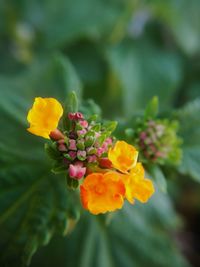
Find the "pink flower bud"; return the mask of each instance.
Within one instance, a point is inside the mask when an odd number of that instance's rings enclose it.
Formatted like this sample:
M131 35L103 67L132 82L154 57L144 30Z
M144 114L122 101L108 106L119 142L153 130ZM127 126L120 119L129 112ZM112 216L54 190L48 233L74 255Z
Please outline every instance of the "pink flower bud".
M86 151L82 151L80 149L77 153L77 156L84 158L86 157Z
M150 149L153 153L156 153L157 149L156 148L152 143L149 147Z
M72 178L76 179L80 179L85 175L86 171L86 167L83 167L83 163L81 162L77 162L74 164L70 164L69 167L69 176Z
M101 146L99 149L98 147L97 154L99 157L100 157L105 151Z
M95 132L95 136L96 138L100 137L101 134L99 132Z
M112 162L107 158L101 158L100 160L99 158L99 163L100 167L106 168L110 168L108 169L112 168Z
M88 122L85 120L80 121L79 123L83 128L87 128L88 126Z
M97 160L97 156L93 155L89 156L87 158L88 163L96 162Z
M76 140L73 139L69 139L69 149L72 150L77 150L76 144Z
M65 144L65 140L63 139L61 139L56 142L59 144Z
M111 137L109 137L105 140L105 144L106 143L109 145L111 145L113 141Z
M104 150L105 152L107 150L108 146L108 145L105 141L102 145L102 147Z
M55 130L51 132L49 136L50 136L50 138L56 141L61 139L65 139L63 138L65 137L60 130L56 129Z
M84 117L82 113L78 112L76 112L75 115L75 119L79 120L84 119Z
M84 135L88 132L84 129L77 131L77 133L80 137L80 135Z
M74 113L70 112L69 114L68 112L68 119L71 120L75 120L76 118L76 113Z
M77 153L74 151L69 151L69 153L68 153L72 160L74 160L76 157Z
M66 152L67 150L66 146L64 145L66 144L58 144L58 150L61 152Z
M148 135L144 132L141 132L140 135L140 139L144 140L147 136Z

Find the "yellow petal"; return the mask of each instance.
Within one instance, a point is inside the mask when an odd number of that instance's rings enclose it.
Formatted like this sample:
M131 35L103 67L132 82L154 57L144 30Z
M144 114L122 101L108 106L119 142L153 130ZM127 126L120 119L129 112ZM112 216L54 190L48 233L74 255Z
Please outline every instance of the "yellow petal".
M138 156L138 151L131 145L123 141L117 141L113 148L110 149L108 153L108 157L109 159L112 163L113 167L122 172L125 173L134 167L136 164Z
M61 105L56 99L52 98L46 98L36 97L32 107L29 111L27 117L28 122L30 123L30 127L27 130L33 134L39 136L49 139L49 136L51 132L57 128L60 119L63 114L63 109Z
M134 203L134 199L136 199L143 203L147 202L149 199L153 194L155 190L154 191L154 186L151 180L149 179L144 178L144 173L145 175L144 169L141 163L137 163L137 165L131 170L130 174L124 175L122 175L122 179L124 182L126 190L126 194L125 195L128 201L132 204Z

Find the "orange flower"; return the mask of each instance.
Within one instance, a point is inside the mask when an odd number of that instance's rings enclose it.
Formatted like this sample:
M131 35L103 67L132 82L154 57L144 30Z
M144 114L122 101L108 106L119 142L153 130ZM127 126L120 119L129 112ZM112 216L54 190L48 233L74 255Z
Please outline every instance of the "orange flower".
M138 156L138 152L134 147L123 141L117 141L114 147L109 150L108 153L108 157L109 159L112 163L113 167L122 172L125 173L134 167L136 164Z
M51 132L57 128L60 119L63 113L63 109L61 105L56 99L52 98L46 98L36 97L33 106L29 111L27 117L27 119L30 124L30 128L26 129L33 134L49 139L49 136Z
M137 164L130 172L130 174L125 175L121 175L123 181L125 185L126 190L126 194L125 195L128 201L133 204L134 203L134 199L138 199L139 201L143 203L147 202L154 192L154 187L152 181L144 178L144 173L145 175L144 169L141 163L137 163Z
M120 179L120 175L116 172L107 172L105 173L93 173L87 176L84 181L80 188L80 192L82 204L84 208L88 210L93 214L106 213L104 212L113 211L119 209L123 206L124 200L125 188L123 183Z

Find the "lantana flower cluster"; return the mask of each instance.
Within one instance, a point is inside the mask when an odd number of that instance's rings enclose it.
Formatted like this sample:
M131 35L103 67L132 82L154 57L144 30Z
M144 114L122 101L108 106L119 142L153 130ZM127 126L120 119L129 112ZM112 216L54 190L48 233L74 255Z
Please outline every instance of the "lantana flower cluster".
M51 140L46 147L48 153L54 161L54 173L55 170L64 172L68 178L68 185L75 185L76 188L80 188L80 197L83 207L88 210L93 214L98 214L122 208L123 204L126 199L133 204L136 199L144 203L151 197L154 192L154 187L151 180L145 178L145 172L141 163L137 162L138 158L138 151L131 145L123 141L117 141L111 135L111 131L104 125L93 119L85 119L83 114L79 112L69 112L65 114L63 122L67 121L68 127L62 129L58 128L59 122L63 114L63 109L61 104L54 98L43 98L39 97L35 99L33 106L28 113L27 119L30 124L28 131L34 134Z
M134 136L133 141L139 150L143 162L146 162L163 165L164 164L175 165L179 163L181 159L182 151L181 153L180 145L183 141L177 136L178 124L176 121L170 121L167 119L151 119L144 121L141 120L136 127L136 131Z

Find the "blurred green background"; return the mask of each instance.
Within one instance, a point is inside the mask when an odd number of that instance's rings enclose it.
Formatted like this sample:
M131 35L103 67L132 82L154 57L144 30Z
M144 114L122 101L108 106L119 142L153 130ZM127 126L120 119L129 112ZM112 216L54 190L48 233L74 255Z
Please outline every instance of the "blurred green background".
M0 266L22 266L34 255L30 267L57 267L171 267L200 266L200 184L200 13L200 0L194 0L83 0L0 0L0 180ZM75 90L83 100L93 99L97 104L90 100L84 104L85 109L89 108L95 113L102 113L103 117L118 120L121 127L135 115L142 111L153 96L159 96L161 113L170 118L175 113L181 125L180 134L183 139L183 161L176 171L167 170L168 193L164 194L159 189L147 205L141 205L137 203L133 206L128 205L122 210L107 218L93 216L81 211L81 218L73 230L74 221L78 216L74 210L75 202L66 190L64 178L50 174L49 163L43 151L44 140L30 135L27 131L26 114L36 96L53 97L64 102L70 90ZM61 238L61 233L66 230L66 226L71 230L67 236ZM46 247L39 247L46 244L53 237L51 241Z

